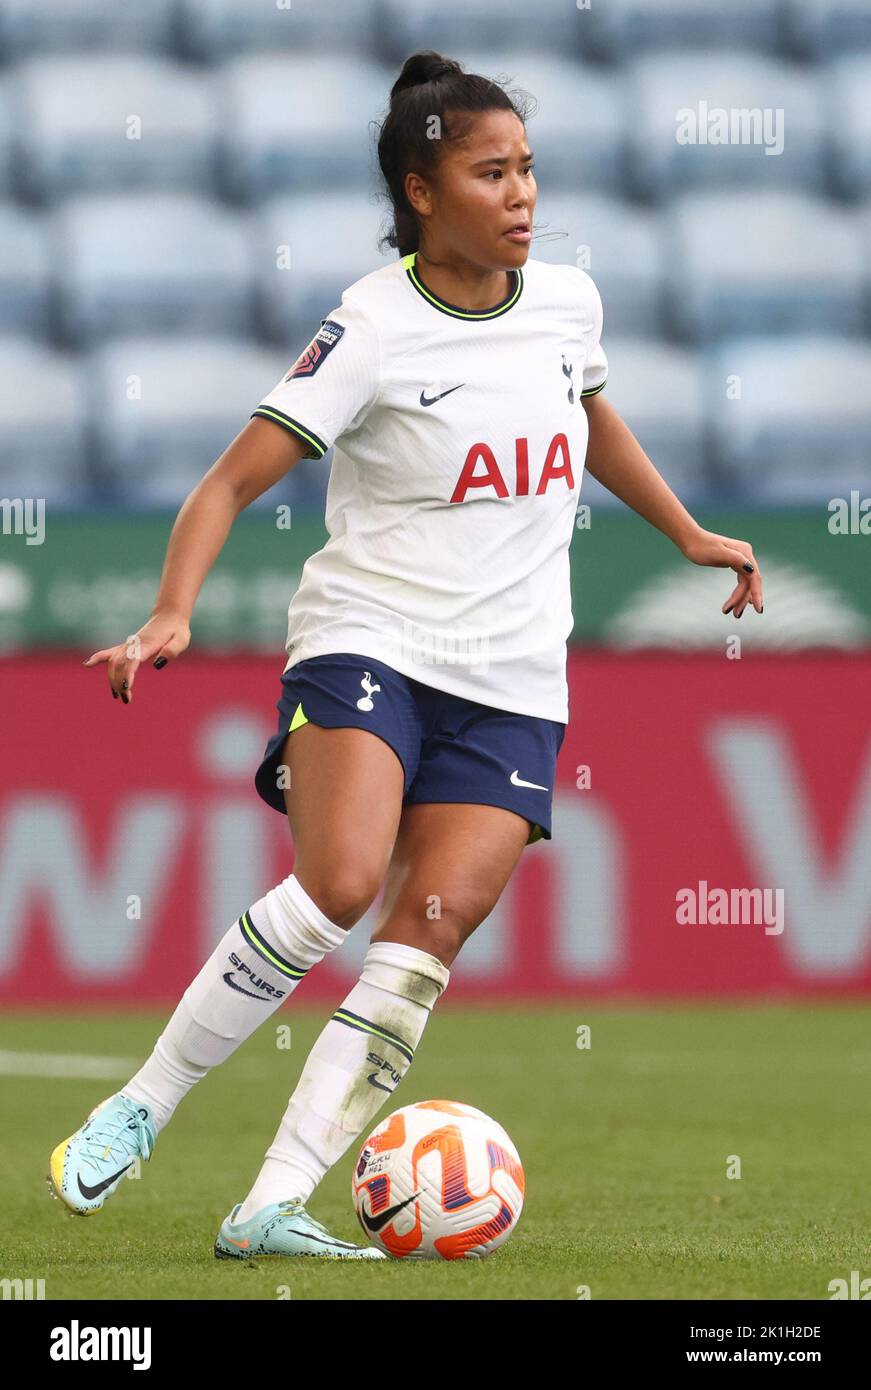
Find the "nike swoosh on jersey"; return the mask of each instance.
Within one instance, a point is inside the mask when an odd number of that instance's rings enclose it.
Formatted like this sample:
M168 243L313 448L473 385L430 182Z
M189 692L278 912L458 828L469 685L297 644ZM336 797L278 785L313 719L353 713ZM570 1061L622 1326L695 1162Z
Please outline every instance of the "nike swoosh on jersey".
M373 1217L366 1212L365 1208L361 1202L360 1213L364 1225L369 1231L376 1232L390 1222L397 1213L418 1197L420 1193L416 1193L402 1202L398 1203Z
M545 790L549 790L549 788L520 779L518 774L519 770L515 770L510 776L510 780L513 785L520 787L524 787Z
M431 397L427 397L425 393L427 388L422 389L420 397L420 404L423 406L430 406L449 394L465 385L465 382Z

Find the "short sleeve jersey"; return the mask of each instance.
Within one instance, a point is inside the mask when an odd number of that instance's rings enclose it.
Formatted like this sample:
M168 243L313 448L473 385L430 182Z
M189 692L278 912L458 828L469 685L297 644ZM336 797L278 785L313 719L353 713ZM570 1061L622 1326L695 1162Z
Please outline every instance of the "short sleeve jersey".
M415 680L488 706L567 723L566 642L573 625L568 551L574 531L589 429L582 401L606 385L607 361L601 345L602 303L592 279L577 267L530 260L512 273L505 300L486 310L466 311L437 296L419 277L414 252L353 283L285 376L253 413L289 431L307 444L307 455L321 457L335 445L326 498L327 544L307 560L288 612L287 669L308 657L345 651L377 658Z

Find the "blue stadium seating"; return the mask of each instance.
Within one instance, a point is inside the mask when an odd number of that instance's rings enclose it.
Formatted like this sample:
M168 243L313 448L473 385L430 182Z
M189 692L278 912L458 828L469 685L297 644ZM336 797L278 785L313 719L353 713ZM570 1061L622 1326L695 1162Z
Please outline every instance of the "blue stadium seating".
M461 61L468 72L478 70L467 60L466 49L480 49L492 55L509 50L528 53L536 49L560 55L578 55L582 49L588 16L567 0L538 0L531 5L506 4L501 0L417 0L412 5L404 0L385 0L382 9L382 34L390 59L397 63L416 50L433 48Z
M706 416L703 378L697 355L661 339L622 338L603 333L603 341L610 368L605 392L610 403L617 409L671 487L686 501L700 500L711 488L711 479L706 468ZM590 478L584 481L582 500L592 506L619 506L618 500Z
M59 506L76 505L86 486L87 407L82 364L76 358L20 336L0 337L0 445L0 496L42 497Z
M867 0L784 0L784 24L785 36L803 56L822 61L833 54L850 53L860 48L871 49L871 6Z
M809 502L849 495L851 488L871 492L871 389L871 344L818 336L800 336L790 339L741 339L726 341L709 354L705 375L716 456L723 475L746 499L760 504ZM725 382L740 382L741 399L729 399Z
M829 73L830 127L838 188L845 197L861 197L871 192L871 54L848 57L833 65Z
M389 74L376 64L348 58L277 56L271 52L234 60L220 70L223 92L221 128L228 189L237 197L262 199L294 187L322 187L327 174L332 187L368 187L373 175L373 141L368 124L389 102Z
M253 396L264 394L353 282L394 257L378 247L391 215L378 172L374 145L400 64L415 47L435 47L535 98L529 129L539 189L531 256L588 268L603 296L611 376L607 390L664 473L685 497L757 496L756 445L777 435L779 454L765 473L765 498L829 498L834 478L864 477L855 441L868 427L855 374L867 370L871 325L871 0L736 0L724 9L704 0L609 0L584 9L564 0L509 7L498 0L160 0L0 0L0 329L7 401L0 434L7 470L25 464L56 497L110 499L116 468L126 497L180 499L250 414L251 402L227 388L221 424L209 433L203 412L209 383L184 356L196 350L221 380L233 351L250 366ZM104 374L119 337L147 343L155 380L184 382L160 418L128 412L113 439L93 394L80 392L83 363ZM784 112L784 151L768 155L759 143L687 143L678 137L677 112L706 110ZM823 376L838 363L820 430L805 429L804 402L812 399L805 334L825 334ZM58 373L58 447L34 444L40 384ZM294 469L293 496L321 505L329 460ZM746 390L738 416L724 408L722 378L739 351ZM800 382L797 441L776 412L791 413ZM127 139L129 117L142 119L142 140ZM176 470L159 454L177 438ZM274 363L254 385L258 361Z
M9 82L0 83L0 196L7 196L13 189L13 122L11 106L11 94L9 90Z
M0 333L19 332L33 334L47 334L51 327L51 265L44 219L25 212L16 204L0 204Z
M52 200L68 193L124 187L178 187L209 192L214 182L215 122L209 79L199 72L162 59L110 55L39 59L21 65L16 74L16 130L24 187L31 197Z
M162 50L171 48L174 36L177 0L69 0L0 0L0 52L16 56L26 53L42 54L53 51L60 53L107 48L129 50Z
M862 291L865 270L862 240L855 219L833 210L829 202L797 193L734 192L687 195L675 201L670 210L665 241L671 250L670 295L680 330L698 342L747 333L804 332L811 323L818 332L861 333L864 319Z
M177 506L244 426L256 406L281 378L287 362L283 356L244 339L181 335L175 338L139 337L117 339L91 353L86 365L95 407L95 427L105 470L104 487L113 489L113 499L134 506ZM311 502L325 484L324 460L305 460L289 475L280 497ZM130 398L130 380L141 382L141 398ZM276 488L258 503L265 507L276 504Z
M326 192L311 190L273 200L260 207L256 231L257 283L261 317L265 330L278 343L301 350L319 328L321 320L340 303L343 290L365 275L395 259L397 252L388 249L386 257L379 254L378 237L389 223L386 204L376 205L363 190L356 193Z
M57 211L55 237L65 249L66 262L60 288L61 319L69 338L91 342L107 334L151 330L245 332L254 329L253 272L246 219L202 199L170 194L121 194L71 199Z
M658 214L598 195L567 195L545 190L539 194L535 212L531 257L551 263L576 264L590 273L602 296L608 332L654 335L663 331L664 250Z
M339 53L364 54L376 51L378 11L372 0L310 0L179 0L179 26L183 44L189 52L213 61L251 49L295 53L308 49L313 55L325 50Z
M639 196L661 201L689 187L735 185L765 187L804 186L812 190L824 187L826 158L824 106L820 79L816 71L735 51L728 53L669 53L640 59L624 68L624 105L635 114L628 127L632 185ZM731 111L759 112L748 125L745 137L739 127L730 143L712 143L719 111L726 113L727 128L731 126ZM692 121L683 115L684 111L693 113Z
M750 51L768 50L775 52L781 48L783 36L781 17L782 0L730 0L729 4L719 5L707 0L607 0L607 4L599 4L594 0L582 23L589 28L594 51L618 61L658 48L711 50L739 45Z

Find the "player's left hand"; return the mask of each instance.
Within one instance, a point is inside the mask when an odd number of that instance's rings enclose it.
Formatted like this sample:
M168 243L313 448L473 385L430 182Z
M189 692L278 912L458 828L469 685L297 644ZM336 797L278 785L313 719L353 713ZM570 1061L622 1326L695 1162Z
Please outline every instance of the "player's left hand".
M750 544L744 541L699 529L681 550L692 563L700 565L735 569L739 580L721 611L725 614L732 612L735 618L740 618L749 602L759 614L763 611L761 574Z

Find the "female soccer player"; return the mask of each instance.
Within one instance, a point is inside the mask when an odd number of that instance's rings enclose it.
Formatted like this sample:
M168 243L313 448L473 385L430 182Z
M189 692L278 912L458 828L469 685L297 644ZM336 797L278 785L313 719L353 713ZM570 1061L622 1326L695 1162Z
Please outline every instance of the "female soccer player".
M585 271L527 259L537 195L523 109L498 85L431 51L410 56L393 88L377 151L395 215L388 241L400 257L353 284L287 374L184 503L174 526L153 613L133 639L93 654L84 665L105 664L113 697L130 704L137 668L147 659L160 669L186 651L196 596L237 515L307 455L321 457L336 443L325 510L329 542L308 560L291 606L278 726L254 779L261 797L289 818L295 853L293 873L240 914L184 995L143 1067L50 1156L51 1189L77 1213L99 1210L135 1158L149 1159L158 1134L188 1090L247 1039L366 912L385 882L383 905L360 978L315 1042L254 1186L220 1226L215 1254L241 1258L261 1254L380 1258L380 1252L332 1237L304 1208L317 1183L373 1121L406 1072L461 946L494 908L526 844L549 838L556 761L567 723L566 640L572 628L568 558L583 467L672 541L692 563L735 569L739 579L722 611L762 610L760 576L748 543L701 530L663 481L625 424L601 395L607 374L600 295Z

